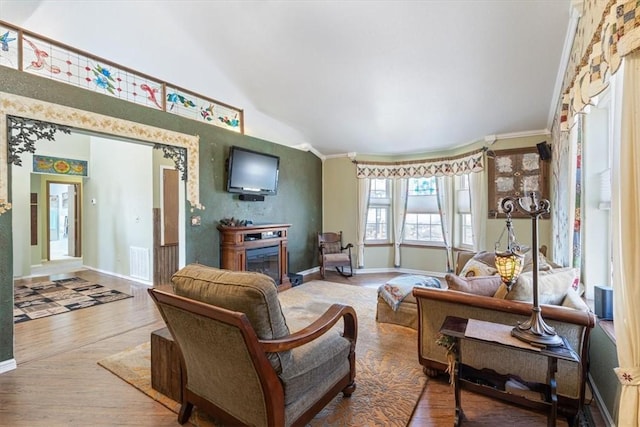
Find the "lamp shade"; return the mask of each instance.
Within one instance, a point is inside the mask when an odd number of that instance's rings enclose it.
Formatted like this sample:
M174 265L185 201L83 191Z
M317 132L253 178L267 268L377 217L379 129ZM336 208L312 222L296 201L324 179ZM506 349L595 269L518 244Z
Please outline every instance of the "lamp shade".
M524 254L510 251L505 252L496 252L495 263L496 268L503 282L509 291L524 268Z

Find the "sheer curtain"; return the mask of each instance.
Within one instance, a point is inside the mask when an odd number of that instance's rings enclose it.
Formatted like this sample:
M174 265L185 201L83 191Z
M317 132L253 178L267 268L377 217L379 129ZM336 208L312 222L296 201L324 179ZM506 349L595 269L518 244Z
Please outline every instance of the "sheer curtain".
M622 94L620 138L615 138L613 160L613 179L612 186L613 258L614 322L619 366L615 370L622 387L619 405L618 426L640 426L640 312L637 305L640 300L640 264L637 251L640 246L640 50L636 51L624 57L623 76L616 75L615 85L622 79L623 83L622 88L618 88L616 95Z
M366 226L370 188L370 179L366 178L364 179L358 179L358 217L357 240L357 256L358 268L364 268L364 243L366 232Z
M575 163L572 173L575 173L574 180L574 186L572 191L574 194L573 204L574 208L573 221L574 226L572 236L572 266L576 268L582 268L582 236L581 227L582 217L581 212L585 212L582 209L582 197L583 193L582 186L582 149L584 129L584 122L583 115L578 115L576 128Z
M450 235L450 231L453 227L453 218L451 206L452 177L446 176L436 177L436 187L437 191L438 207L441 219L441 224L446 254L446 267L447 271L451 272L453 263L453 255Z
M401 263L400 250L400 246L403 240L403 233L407 203L408 179L402 178L393 180L393 222L394 226L393 230L394 236L394 267L400 267Z
M478 252L483 250L487 250L486 245L486 227L488 215L488 203L486 195L487 187L488 189L486 174L481 172L469 174L469 189L471 205L472 230L473 236L473 247L474 251Z

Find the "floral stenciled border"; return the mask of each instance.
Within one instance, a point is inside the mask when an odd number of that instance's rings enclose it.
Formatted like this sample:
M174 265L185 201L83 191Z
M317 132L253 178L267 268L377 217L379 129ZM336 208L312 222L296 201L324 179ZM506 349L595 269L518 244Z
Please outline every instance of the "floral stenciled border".
M187 199L190 203L192 209L204 209L199 200L199 137L167 130L134 122L102 115L7 93L0 92L0 214L11 206L7 203L8 197L7 119L9 115L51 122L76 128L152 143L159 143L184 148L187 152L187 174L186 185Z

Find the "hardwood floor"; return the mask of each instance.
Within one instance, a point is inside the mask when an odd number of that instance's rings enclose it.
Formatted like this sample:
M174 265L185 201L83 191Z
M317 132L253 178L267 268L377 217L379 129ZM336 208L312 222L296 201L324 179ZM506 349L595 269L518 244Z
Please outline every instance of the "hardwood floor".
M523 408L463 390L461 396L462 406L465 416L463 426L494 426L499 425L542 426L546 425L547 421L545 414ZM454 401L453 390L448 381L448 375L434 379L430 379L427 386L416 407L409 423L408 427L449 426L453 425L454 415ZM334 272L327 272L325 280L377 288L391 278L395 277L398 273L372 274L357 275L350 278L344 278ZM588 406L593 417L595 426L600 427L606 425L595 401ZM559 419L557 425L567 427L568 423L563 419ZM312 278L320 279L319 273Z
M167 408L140 392L97 364L98 360L149 340L150 333L164 325L143 285L84 269L76 273L50 276L54 279L77 276L132 295L132 298L21 323L15 325L15 358L18 364L18 369L0 375L0 426L108 426L125 425L148 426L177 426L177 416ZM42 280L38 278L29 281Z
M144 286L134 282L88 270L83 270L75 273L50 276L54 279L76 276L102 284L110 288L131 294L133 298L21 323L15 325L15 358L18 364L17 369L0 375L0 426L117 426L124 425L147 426L177 426L177 415L96 364L98 360L149 340L150 333L164 325ZM532 426L545 425L546 421L544 415L467 392L463 392L463 406L466 416L465 425L509 425ZM453 424L453 394L447 380L430 380L414 412L410 426L449 426ZM327 280L375 288L397 274L364 274L345 279L332 272L327 274ZM604 425L594 402L592 407L599 426ZM305 279L319 278L319 274Z

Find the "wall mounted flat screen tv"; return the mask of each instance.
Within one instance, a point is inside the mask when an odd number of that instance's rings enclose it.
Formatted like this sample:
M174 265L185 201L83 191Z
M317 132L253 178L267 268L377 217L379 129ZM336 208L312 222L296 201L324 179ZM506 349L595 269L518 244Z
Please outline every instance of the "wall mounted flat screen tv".
M235 146L231 146L228 161L228 170L227 191L232 193L266 195L273 195L277 194L279 167L279 157L246 149Z

